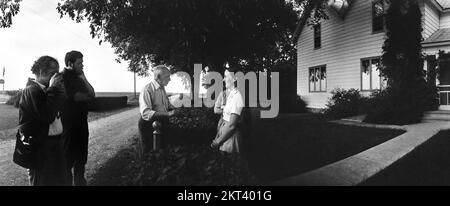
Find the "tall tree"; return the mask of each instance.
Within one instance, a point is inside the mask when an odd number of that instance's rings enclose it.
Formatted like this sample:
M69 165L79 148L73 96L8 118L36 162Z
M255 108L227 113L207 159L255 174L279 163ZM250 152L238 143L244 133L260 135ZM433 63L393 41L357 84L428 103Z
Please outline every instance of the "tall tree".
M148 0L144 1L130 0L117 0L113 1L101 0L70 0L58 5L58 10L61 15L67 15L78 21L86 19L91 23L91 36L102 38L112 44L121 60L130 60L130 69L141 73L147 71L151 63L165 63L182 70L191 71L194 63L202 63L217 71L221 71L225 62L233 65L248 66L263 66L273 59L282 57L282 52L286 46L286 42L297 21L297 16L293 9L293 5L283 0L267 0L263 1L251 0L192 0L188 1L178 0ZM277 49L282 51L274 53Z
M326 0L170 0L63 0L57 8L61 16L66 15L77 21L87 20L90 24L92 37L98 37L102 41L109 41L115 49L118 61L125 60L129 61L129 69L144 75L152 64L166 63L178 69L192 72L193 63L202 63L217 71L222 71L224 62L250 70L257 70L270 69L275 65L288 63L295 65L296 59L295 45L292 41L293 31L298 21L299 14L306 11L310 13L317 8ZM18 13L20 0L2 0L2 6L8 5L8 12L0 16L0 20L4 23L0 27L7 27L11 25L11 17ZM314 15L322 14L318 8Z
M417 0L397 0L393 2L392 0L386 15L386 39L383 46L383 54L382 58L384 67L380 69L383 75L387 77L389 86L400 89L405 89L411 86L424 81L424 77L422 49L421 43L422 39L422 25L420 8Z
M422 23L421 19L422 15L419 7L418 0L396 0L390 2L386 15L386 38L383 47L383 52L382 59L383 65L380 69L382 75L388 79L388 88L382 93L383 101L378 102L379 104L374 106L376 112L370 112L366 120L374 122L400 124L406 124L420 122L427 105L433 101L433 95L430 95L425 79L425 73L423 69L423 60L421 43L422 39Z

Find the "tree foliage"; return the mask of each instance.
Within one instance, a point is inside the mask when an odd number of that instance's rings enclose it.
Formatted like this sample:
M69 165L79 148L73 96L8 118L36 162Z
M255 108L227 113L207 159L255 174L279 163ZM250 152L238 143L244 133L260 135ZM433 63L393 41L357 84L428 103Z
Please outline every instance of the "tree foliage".
M383 53L382 60L384 65L381 69L381 74L388 78L388 85L395 88L408 87L417 83L423 83L424 81L423 61L421 44L422 38L422 33L421 12L417 0L398 0L396 1L392 1L386 15L386 39L383 46Z
M61 16L66 15L78 22L85 20L90 23L92 38L99 38L99 43L106 41L111 43L118 57L118 61L124 60L129 62L129 69L143 75L154 64L167 64L172 66L176 69L192 72L194 63L201 63L208 66L214 70L221 71L225 63L248 70L256 70L271 69L274 65L287 64L296 65L296 53L295 46L292 40L294 30L302 13L304 18L315 17L310 19L309 23L326 16L322 10L325 0L191 0L187 1L177 0L63 0L58 4L57 9ZM0 18L3 23L0 27L7 27L11 25L11 17L18 13L20 0L1 0L2 10L8 6L10 13L4 13Z
M22 0L0 0L0 13L1 11L0 20L0 28L6 28L11 26L12 24L12 18L19 12L20 8L20 1Z
M202 63L216 70L220 71L224 63L246 67L250 65L265 67L275 63L281 59L291 60L294 55L293 44L289 42L293 30L297 21L297 15L293 9L293 4L280 0L268 0L264 1L250 0L193 0L189 1L177 0L148 0L144 1L122 0L111 1L103 0L70 0L57 5L61 15L67 15L78 22L86 18L90 23L92 36L101 38L111 43L121 60L130 60L130 69L140 72L146 72L152 63L163 63L171 65L178 69L192 71L193 63Z
M368 113L366 121L372 122L398 124L406 124L419 122L427 105L433 101L433 94L431 94L425 80L425 73L423 69L423 60L421 43L422 37L421 13L417 0L398 0L391 1L386 14L386 37L383 47L383 52L382 59L383 65L380 69L381 74L388 79L388 86L385 92L378 93L381 95L374 95L374 98L379 98L383 100L372 102L382 102L384 104L374 105Z

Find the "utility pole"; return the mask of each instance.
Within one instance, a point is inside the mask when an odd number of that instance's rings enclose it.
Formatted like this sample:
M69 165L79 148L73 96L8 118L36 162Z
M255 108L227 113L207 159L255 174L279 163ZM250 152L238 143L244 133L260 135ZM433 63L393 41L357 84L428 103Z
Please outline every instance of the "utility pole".
M134 95L135 101L137 97L136 96L136 71L134 71Z
M5 90L4 87L5 81L5 77L4 79L5 75L5 68L3 65L3 70L2 79L0 80L0 84L1 83L3 87L3 92Z

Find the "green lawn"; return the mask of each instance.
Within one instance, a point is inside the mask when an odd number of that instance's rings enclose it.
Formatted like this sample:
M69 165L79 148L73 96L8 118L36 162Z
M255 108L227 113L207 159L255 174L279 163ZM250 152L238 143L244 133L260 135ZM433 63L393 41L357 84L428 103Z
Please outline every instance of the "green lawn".
M90 186L119 186L137 185L136 183L132 183L139 168L138 168L141 163L138 154L138 140L139 136L136 134L133 138L132 144L121 150L110 159L105 162L95 173L89 183Z
M249 140L250 144L249 154L248 158L251 169L256 176L260 178L263 182L275 180L306 172L318 168L356 154L386 141L403 133L405 131L395 130L370 128L341 125L327 122L324 118L319 115L311 114L300 114L298 115L281 115L277 118L273 119L254 119L253 124L252 138Z
M251 170L263 183L298 174L311 170L356 154L397 136L405 132L398 130L376 129L341 125L329 123L319 115L311 114L298 114L294 115L282 115L275 119L261 119L254 117L252 121L253 129L253 133L252 138L247 140L250 144L249 152L247 157ZM136 163L136 143L133 143L127 148L119 152L115 157L111 158L93 178L92 185L132 185L136 183L130 183L130 173Z
M405 157L392 165L382 172L363 183L363 185L377 185L400 186L450 186L450 130L440 132L414 150Z
M88 122L96 120L102 118L106 117L122 112L132 109L137 107L138 105L133 103L129 103L124 107L116 109L109 110L103 111L89 111L88 116Z
M0 105L0 131L3 130L10 129L16 127L18 123L18 118L19 114L18 109L11 105L1 104Z

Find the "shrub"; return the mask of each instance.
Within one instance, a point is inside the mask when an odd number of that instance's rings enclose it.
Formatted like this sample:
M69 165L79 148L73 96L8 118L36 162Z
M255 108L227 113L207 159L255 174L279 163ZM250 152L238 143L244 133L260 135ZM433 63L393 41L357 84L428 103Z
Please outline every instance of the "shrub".
M5 91L7 92L5 93L11 97L7 100L6 104L9 105L14 105L14 107L18 108L19 106L19 104L20 98L22 94L22 90L17 90L13 91Z
M257 185L257 180L250 172L248 168L247 163L240 155L234 154L228 154L213 150L206 146L190 145L192 146L174 146L158 151L152 151L137 170L131 173L134 177L131 184L138 185L165 185L188 186L220 186Z
M403 125L408 124L417 123L421 121L426 105L433 106L437 106L433 102L435 95L431 93L425 93L422 87L417 87L406 90L395 91L391 88L388 88L382 91L374 92L368 100L367 115L364 121L370 123Z
M345 117L354 116L363 113L366 101L364 97L361 96L359 90L355 89L351 89L347 90L338 88L331 91L332 96L329 100L326 105L327 109L325 111L325 115L330 118L335 119L339 119Z
M177 115L169 118L169 129L168 129L170 137L167 137L176 143L187 144L209 144L214 138L217 132L217 124L219 120L220 116L213 113L213 108L204 108L180 108L180 113Z
M430 111L437 110L439 107L439 101L438 90L436 86L434 85L427 84L425 88L424 97L419 101L424 101L423 103L425 106L425 111Z
M391 113L394 108L392 102L389 101L389 97L390 95L387 89L385 90L381 90L373 92L369 98L368 97L367 104L369 105L367 109L367 115L365 119L364 118L364 122L373 123L382 123L388 114Z

